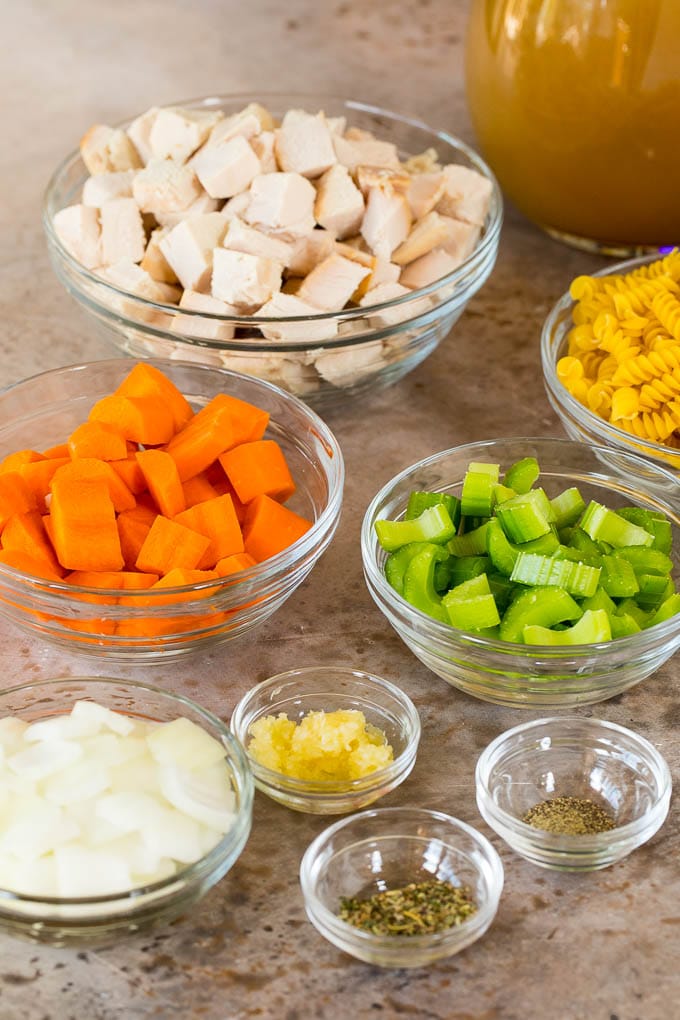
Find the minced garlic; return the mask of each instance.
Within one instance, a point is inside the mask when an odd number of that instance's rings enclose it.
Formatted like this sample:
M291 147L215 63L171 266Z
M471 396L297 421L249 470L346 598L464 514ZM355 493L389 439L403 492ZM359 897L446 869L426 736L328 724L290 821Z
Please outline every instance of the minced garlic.
M315 781L347 781L361 778L393 762L393 751L382 731L367 722L363 713L357 710L338 710L330 712L321 711L311 711L296 723L283 713L258 718L250 727L249 755L259 764L290 777Z

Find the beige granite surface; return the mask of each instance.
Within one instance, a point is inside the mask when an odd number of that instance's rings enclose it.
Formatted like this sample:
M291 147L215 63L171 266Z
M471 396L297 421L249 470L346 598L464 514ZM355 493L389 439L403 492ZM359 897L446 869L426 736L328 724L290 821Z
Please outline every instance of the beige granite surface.
M257 794L251 839L235 868L190 915L157 934L105 950L78 953L47 949L0 937L0 1020L247 1020L401 1018L440 1020L669 1020L680 1015L680 831L677 808L651 843L609 870L581 877L542 872L512 854L491 834L506 868L506 884L496 922L482 940L455 958L418 971L379 971L345 956L323 940L305 919L297 876L300 855L325 822L289 812ZM1 72L3 127L0 155L0 386L53 366L111 356L50 272L40 225L40 199L51 170L93 121L116 121L149 106L216 91L305 90L345 94L411 113L472 140L461 81L466 3L453 0L195 0L4 0ZM172 690L183 690L226 718L245 689L273 673L302 664L337 662L372 670L398 683L412 696L422 716L423 740L414 773L384 804L436 806L486 830L475 807L473 771L477 755L492 737L533 714L489 706L458 693L431 674L401 644L367 594L360 569L359 528L363 510L379 485L409 463L443 447L506 434L562 434L543 392L538 337L543 316L574 274L600 267L600 260L560 247L508 209L496 269L446 342L410 376L375 399L327 416L346 454L347 481L343 517L336 539L306 583L260 632L185 662L158 666L151 678ZM678 779L680 708L677 659L639 687L612 701L580 711L632 726L657 743ZM107 674L105 664L48 649L1 622L2 684L55 675ZM143 679L149 669L117 667L117 675Z

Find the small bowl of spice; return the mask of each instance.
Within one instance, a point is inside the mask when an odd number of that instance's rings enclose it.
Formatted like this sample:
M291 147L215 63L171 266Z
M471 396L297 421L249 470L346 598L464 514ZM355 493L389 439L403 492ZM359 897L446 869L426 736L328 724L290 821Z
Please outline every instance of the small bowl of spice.
M421 730L418 712L408 696L395 685L372 674L342 666L310 666L278 674L253 687L237 705L231 719L231 730L246 750L256 787L273 799L297 811L319 814L338 814L358 810L380 798L400 784L410 774L415 761Z
M651 838L662 825L668 813L671 790L671 773L663 757L649 741L627 728L597 718L557 717L533 721L506 731L489 744L479 758L476 769L477 804L483 818L520 856L545 868L564 871L593 871L616 863Z
M363 812L331 825L310 844L301 861L300 880L309 920L325 938L340 949L370 964L386 967L421 967L458 952L480 938L494 921L504 881L502 862L489 841L472 827L447 814L437 811L414 808L384 808Z

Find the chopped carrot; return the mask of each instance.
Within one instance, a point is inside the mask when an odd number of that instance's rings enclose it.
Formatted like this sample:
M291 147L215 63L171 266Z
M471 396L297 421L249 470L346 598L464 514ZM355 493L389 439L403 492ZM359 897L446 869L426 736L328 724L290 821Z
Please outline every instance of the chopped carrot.
M113 461L127 457L127 443L124 437L105 423L100 421L87 421L78 426L71 434L68 441L68 447L72 457L96 458L106 461Z
M51 581L62 581L61 574L53 571L49 563L38 555L31 555L18 549L1 549L0 554L0 563L34 576Z
M189 569L195 569L210 545L210 539L182 525L159 514L154 521L140 550L136 563L137 570L164 575L175 567L183 567Z
M96 402L90 412L88 420L103 422L117 430L124 438L140 444L153 446L167 443L175 433L174 419L170 409L160 396L122 396L114 394L103 398Z
M124 567L128 570L133 570L145 539L157 515L157 511L138 502L136 508L119 513L117 517L117 524L124 562Z
M162 515L172 518L181 513L186 507L183 489L175 462L170 454L159 449L140 450L135 456L146 481L148 489Z
M134 452L123 459L110 461L110 465L116 472L134 495L137 496L146 491L146 481L143 473L138 463Z
M212 483L218 494L223 495L228 493L231 497L235 512L241 526L245 519L246 509L246 505L239 499L233 486L225 474L223 469L218 460L216 463L220 466L221 479Z
M268 496L262 494L248 504L243 530L245 549L256 561L260 562L281 552L303 536L311 528L312 523Z
M9 518L15 514L38 509L38 502L34 493L21 476L18 471L6 471L0 475L0 531L4 528Z
M180 478L183 482L203 471L224 451L234 445L234 429L229 408L220 403L216 397L208 404L180 431L168 443L166 449L176 462Z
M175 516L174 521L210 538L210 545L197 566L205 569L214 566L217 561L223 557L242 552L244 548L242 532L230 496L226 494L197 504Z
M55 472L50 483L50 489L54 492L54 487L67 479L87 481L99 480L106 482L114 507L117 512L133 508L136 504L135 496L108 462L103 461L93 458L78 458L60 466Z
M255 565L257 561L248 553L243 552L222 558L216 564L214 569L218 575L225 576L245 570Z
M269 413L254 405L228 394L220 394L213 398L213 403L229 410L234 428L234 443L238 444L258 440L264 435L270 419Z
M45 560L53 572L59 576L63 573L44 525L40 511L35 510L13 515L8 521L2 533L2 549L22 552L28 555Z
M174 425L174 431L178 431L185 426L194 413L192 407L176 386L164 373L148 362L139 362L133 368L116 390L116 395L132 397L144 397L153 396L160 397L169 408L172 414Z
M190 508L196 504L217 496L218 492L208 479L207 475L203 472L200 473L187 480L182 486L185 500L186 508Z
M107 589L130 590L145 589L150 587L158 580L158 576L150 573L146 574L140 572L120 570L121 571L73 571L66 575L65 579L68 583L82 587L90 587Z
M61 458L54 457L24 464L19 469L19 474L34 494L38 505L41 510L46 509L46 498L49 492L52 478L58 468L71 462L69 456Z
M240 501L246 505L257 496L265 494L280 502L284 502L295 492L295 485L284 454L276 440L257 440L243 443L220 455L219 460Z
M43 460L45 459L43 454L30 449L23 449L7 455L0 463L0 473L4 473L8 471L17 471L25 464Z
M48 459L57 458L68 458L70 455L69 449L67 443L62 443L51 447L43 451L44 457Z
M81 478L65 476L59 481L57 472L53 479L50 506L51 536L59 562L66 570L120 570L124 566L114 508L105 478Z

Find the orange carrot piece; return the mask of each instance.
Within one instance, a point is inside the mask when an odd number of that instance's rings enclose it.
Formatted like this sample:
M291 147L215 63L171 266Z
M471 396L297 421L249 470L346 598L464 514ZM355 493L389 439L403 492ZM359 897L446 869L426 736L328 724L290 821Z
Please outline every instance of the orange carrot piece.
M136 459L146 481L148 489L163 516L173 518L187 508L182 485L175 462L170 454L160 449L150 449L137 452Z
M50 489L54 491L55 486L67 480L80 481L102 481L106 484L116 512L120 512L132 508L136 505L135 496L108 462L92 458L78 458L58 467L51 480Z
M90 587L106 589L129 590L145 589L151 587L158 579L158 575L123 570L119 571L72 571L64 578L68 583L82 587Z
M68 458L70 455L68 445L67 443L62 443L51 447L43 451L44 457L48 459L57 458L59 459L64 458Z
M170 409L160 396L145 396L133 397L113 394L97 401L90 412L88 420L103 422L118 431L124 438L136 443L153 446L167 443L175 433L174 419Z
M4 473L8 471L17 471L25 464L43 460L45 459L43 454L30 449L22 449L6 456L0 464L0 473Z
M0 531L4 528L9 518L18 513L23 513L33 510L39 509L37 499L33 491L27 484L18 471L6 471L0 475Z
M205 473L202 472L185 481L182 486L184 494L186 508L190 508L196 504L215 497L219 494L208 479Z
M71 462L69 457L58 458L54 457L24 464L19 469L19 474L34 494L38 505L41 510L46 509L45 499L50 490L51 479L58 468Z
M260 495L248 504L243 530L245 549L256 561L260 562L281 552L303 536L311 528L312 523L266 495Z
M181 481L184 482L203 471L216 460L218 456L233 445L235 441L231 416L228 407L221 406L214 397L182 430L177 433L167 445L166 449L175 461Z
M146 491L147 482L133 452L132 456L128 456L124 459L109 461L110 465L119 476L134 495L137 496Z
M254 441L262 438L269 422L270 414L257 406L228 394L218 394L211 403L229 411L234 429L234 444Z
M63 572L45 528L42 517L38 510L12 515L8 521L2 533L2 549L7 550L14 550L45 561L54 573L60 576Z
M245 570L255 565L257 561L249 554L244 552L222 558L216 564L214 569L219 576L225 576Z
M175 567L183 567L189 569L195 569L210 545L210 539L182 525L159 514L154 521L139 552L136 564L138 570L164 575Z
M157 511L138 502L136 508L117 514L117 524L125 568L129 571L134 569L140 551L148 533L157 515Z
M282 450L276 440L258 440L253 442L243 443L220 455L219 460L240 501L246 505L257 496L265 494L280 502L284 502L295 492L295 484Z
M233 486L225 474L223 469L218 460L217 463L220 469L221 475L221 479L212 483L214 487L219 495L230 494L237 518L242 526L245 519L246 509L246 505L239 499Z
M150 396L161 397L172 413L174 425L174 431L180 431L193 416L194 412L190 404L171 380L162 372L150 363L138 362L116 390L116 395L132 397L146 397Z
M52 581L62 581L61 573L54 572L48 562L40 557L31 555L25 552L14 549L1 549L0 554L0 563L31 575Z
M93 479L64 476L58 481L58 471L53 479L50 505L51 537L60 564L67 570L120 570L124 566L114 508L106 480L102 478Z
M125 438L118 432L102 421L85 421L70 434L67 444L72 457L96 458L106 461L113 461L127 457L127 443Z
M230 555L243 552L244 544L241 530L230 495L226 494L199 503L175 516L174 521L210 538L210 545L197 566L204 569L213 567L218 560Z

